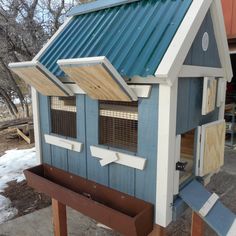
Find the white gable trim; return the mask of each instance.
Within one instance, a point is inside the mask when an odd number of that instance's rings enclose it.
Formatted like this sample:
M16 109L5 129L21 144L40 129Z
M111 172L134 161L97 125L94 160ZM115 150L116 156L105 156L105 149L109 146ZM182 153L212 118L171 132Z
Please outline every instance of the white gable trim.
M220 3L220 0L193 0L191 5L182 22L161 62L156 71L155 76L158 78L165 78L171 85L174 80L178 78L183 64L201 25L208 11L211 6L212 18L215 32L217 40L217 45L224 45L219 51L221 61L225 71L226 79L231 80L232 76L232 70L230 61L229 56L226 35L224 25L224 21Z
M232 79L233 75L230 58L229 54L229 50L225 26L223 13L222 9L221 0L214 0L211 5L210 10L212 18L215 35L221 63L222 67L225 71L225 78L229 83Z

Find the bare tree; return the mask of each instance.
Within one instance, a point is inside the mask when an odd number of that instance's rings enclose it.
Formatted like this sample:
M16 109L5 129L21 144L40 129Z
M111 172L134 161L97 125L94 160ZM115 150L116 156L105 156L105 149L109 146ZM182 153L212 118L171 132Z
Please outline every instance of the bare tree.
M14 74L7 67L8 63L26 60L31 60L37 52L41 49L43 45L59 27L63 21L65 14L72 6L73 0L70 2L63 0L4 0L0 0L0 89L0 101L5 103L12 115L17 116L18 110L13 101L15 97L19 99L22 107L27 115L29 115L28 106L26 95L30 94L30 91L24 83Z

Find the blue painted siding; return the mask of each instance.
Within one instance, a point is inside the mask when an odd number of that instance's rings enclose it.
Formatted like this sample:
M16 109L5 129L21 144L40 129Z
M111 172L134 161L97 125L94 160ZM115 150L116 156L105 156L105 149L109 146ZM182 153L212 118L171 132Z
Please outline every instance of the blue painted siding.
M43 162L51 165L52 163L51 147L49 144L45 143L44 134L50 134L51 125L50 124L50 117L49 104L48 97L44 96L39 94L39 109L40 119L41 137L41 146L42 156Z
M76 97L77 115L76 113L77 119L77 139L74 141L77 141L83 144L83 147L81 152L80 153L68 150L68 171L72 173L86 178L87 176L87 168L86 151L87 153L86 146L86 140L85 136L86 134L86 130L85 111L85 95L77 95Z
M201 115L202 104L203 88L203 78L180 78L178 86L177 119L177 134L184 133L195 128L200 125L205 124L217 120L218 118L219 109L217 108L212 112L205 116ZM215 37L211 15L209 10L206 16L193 43L184 63L186 65L193 65L200 66L215 67L220 68L221 66L220 60ZM205 32L208 32L209 36L209 48L205 53L202 49L202 37Z
M217 45L214 32L212 20L211 15L209 10L202 24L194 41L188 54L184 63L184 64L189 65L206 66L211 67L215 67L220 68L221 66ZM202 40L203 34L208 31L209 37L209 46L207 51L205 53L202 49Z
M77 58L99 56L106 56L119 72L123 76L131 77L135 75L146 76L154 74L185 15L193 0L178 1L168 0L164 1L160 0L145 0L122 5L73 17L71 21L42 55L39 61L44 65L54 74L59 77L63 77L64 73L60 69L56 62L60 59Z
M179 134L185 133L195 128L200 125L201 125L218 120L219 109L217 108L212 112L204 116L201 113L202 106L203 88L203 78L179 78L178 89L177 115L177 122L176 133Z
M135 197L140 198L152 203L155 204L156 196L156 182L157 160L157 146L158 136L157 138L158 130L158 111L159 87L160 86L156 85L152 87L151 95L149 99L141 99L139 106L139 110L138 112L139 116L138 133L139 133L138 138L138 155L147 159L146 167L145 167L144 171L136 170L135 193Z

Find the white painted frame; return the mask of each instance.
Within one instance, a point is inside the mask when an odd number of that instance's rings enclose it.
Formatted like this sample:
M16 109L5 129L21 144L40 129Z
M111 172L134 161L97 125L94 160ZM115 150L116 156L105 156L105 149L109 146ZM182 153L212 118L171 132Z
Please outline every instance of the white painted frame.
M174 181L175 174L175 165L176 155L175 151L176 143L176 129L177 107L178 80L178 79L177 78L172 86L165 84L160 84L159 87L158 118L158 133L157 164L156 187L156 200L155 219L155 223L165 228L172 220L172 213L173 197L177 187L174 186L177 182Z
M31 86L31 91L32 107L33 117L34 131L35 143L36 153L36 157L39 163L41 164L42 162L42 158L41 141L41 136L40 123L39 104L39 99L37 91L32 87Z
M155 76L159 78L166 78L171 85L174 81L178 76L185 59L189 51L201 25L212 2L212 0L193 0L193 1L183 20L172 41L169 47L156 71Z
M144 170L147 159L145 158L131 155L116 151L110 150L107 149L94 146L90 146L91 155L94 157L101 159L102 159L101 166L103 166L114 162L114 163L126 166L137 169L142 170ZM111 160L110 162L108 161Z
M229 82L232 80L233 74L231 63L229 55L229 48L227 39L227 35L225 27L224 18L222 7L221 0L214 0L211 5L210 8L211 17L212 17L214 31L220 58L221 63L222 67L225 71L225 76L224 78Z
M52 135L45 134L44 136L45 140L46 143L57 146L63 148L73 151L77 152L81 152L83 147L83 144L77 141L72 141L72 140L59 137Z
M63 71L63 67L68 66L76 66L80 67L81 66L85 66L97 64L104 64L115 79L119 84L129 95L133 101L137 101L138 99L136 95L133 91L133 90L129 88L129 87L122 77L115 68L105 56L102 56L98 57L88 57L84 58L66 59L58 60L57 63L61 68Z
M152 85L128 85L129 88L133 90L137 97L144 98L149 98L151 91ZM86 92L81 89L77 84L73 83L64 83L64 85L68 87L74 94L86 94Z
M207 67L195 66L187 65L183 65L179 74L179 77L183 78L188 77L186 78L193 77L200 77L198 78L207 77L225 77L224 69L220 68Z

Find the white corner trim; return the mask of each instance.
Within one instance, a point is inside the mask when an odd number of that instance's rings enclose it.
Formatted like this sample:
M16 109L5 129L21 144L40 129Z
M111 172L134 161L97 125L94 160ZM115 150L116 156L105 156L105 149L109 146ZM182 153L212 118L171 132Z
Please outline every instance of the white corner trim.
M69 23L73 17L74 16L66 18L65 22L63 23L55 33L48 41L43 47L32 60L35 61L39 60L42 55L44 52L59 35Z
M158 138L157 161L156 190L155 219L155 223L163 227L167 227L172 220L172 210L174 191L175 162L176 154L175 152L176 148L176 126L177 104L178 78L177 78L172 86L161 84L159 86L159 101L157 105L159 110L158 114Z
M225 77L224 69L220 68L207 67L195 66L187 65L183 65L179 74L179 77L183 77L181 78L188 77L221 77Z
M226 92L227 88L227 84L226 80L220 78L219 83L221 80L221 84L219 90L220 88L220 92L218 92L222 94L220 94L221 98L219 98L221 101L220 107L218 108L220 108L219 111L219 118L217 119L222 120L224 119L225 109ZM219 102L220 104L220 101L218 101Z
M188 52L201 25L212 2L212 0L194 0L191 5L183 20L172 41L155 73L155 77L166 78L172 83L178 76L180 71Z
M96 147L94 146L90 146L91 155L94 157L107 160L111 158L114 159L118 157L118 160L114 162L118 164L141 170L144 170L146 162L146 159L141 157L130 155L123 153L110 150L103 148Z
M151 85L129 85L129 89L130 87L136 95L137 97L144 98L148 98L150 95L151 89Z
M218 81L217 97L217 107L221 107L225 101L225 96L226 84L226 80L223 78L219 78Z
M176 163L180 161L181 155L181 135L177 135L176 137L175 154L175 166L176 164ZM179 185L180 171L176 170L176 167L174 170L174 187L173 194L176 195L179 193Z
M31 90L32 106L33 115L34 133L35 143L36 153L36 157L38 161L38 163L42 164L42 158L41 141L41 137L40 122L39 107L39 103L38 94L36 90L32 87L31 86Z
M79 142L70 140L68 139L61 138L56 136L50 135L45 134L44 136L46 144L47 143L53 145L70 150L77 152L81 152L83 147L83 144Z
M197 128L197 138L196 149L197 147L196 154L196 158L195 173L196 176L200 176L200 169L202 168L201 163L202 165L201 160L201 140L202 132L202 128L203 127L199 126Z
M199 209L199 213L202 217L206 217L211 210L214 206L218 200L219 198L219 196L215 193L213 193L204 204L200 210Z
M221 64L225 71L226 79L230 82L232 79L233 75L230 58L229 55L229 50L224 20L223 12L222 7L221 0L214 0L211 5L210 10L212 18L214 31L216 38L217 45L219 53Z
M235 236L236 228L236 219L235 219L227 234L226 236Z

